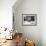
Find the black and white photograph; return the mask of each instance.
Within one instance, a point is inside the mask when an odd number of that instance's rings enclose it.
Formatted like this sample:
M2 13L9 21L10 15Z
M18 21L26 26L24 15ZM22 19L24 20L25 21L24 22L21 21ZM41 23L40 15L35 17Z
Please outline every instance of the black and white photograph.
M22 14L22 25L29 26L33 26L37 25L37 14Z

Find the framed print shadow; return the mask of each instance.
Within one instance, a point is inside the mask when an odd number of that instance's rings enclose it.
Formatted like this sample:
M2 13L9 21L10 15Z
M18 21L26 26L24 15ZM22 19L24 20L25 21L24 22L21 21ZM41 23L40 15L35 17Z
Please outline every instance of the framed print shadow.
M22 14L22 25L25 26L36 26L37 24L37 14Z

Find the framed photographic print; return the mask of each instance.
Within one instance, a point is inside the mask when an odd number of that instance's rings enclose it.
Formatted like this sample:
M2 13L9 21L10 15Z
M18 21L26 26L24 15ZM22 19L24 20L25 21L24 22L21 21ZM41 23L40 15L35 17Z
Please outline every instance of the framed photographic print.
M36 26L37 24L37 14L22 14L22 25L27 26Z

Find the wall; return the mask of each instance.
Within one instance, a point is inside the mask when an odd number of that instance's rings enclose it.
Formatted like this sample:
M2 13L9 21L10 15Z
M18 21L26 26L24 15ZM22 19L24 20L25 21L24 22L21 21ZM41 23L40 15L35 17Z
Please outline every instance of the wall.
M16 3L17 4L13 6L13 10L14 18L15 22L14 20L15 28L15 30L18 30L18 32L22 32L23 34L24 39L27 39L25 38L29 39L34 40L36 45L37 46L41 46L41 36L40 31L41 33L40 28L40 11L41 3L40 5L41 1L39 0L22 0L22 2L18 4ZM22 14L37 14L37 26L22 26ZM17 6L16 7L16 5L17 5Z
M41 3L41 18L40 16L41 20L40 18L41 28L41 34L42 46L46 46L46 0L42 0Z
M12 29L12 8L13 4L17 1L15 0L0 0L0 27L6 27L10 29Z

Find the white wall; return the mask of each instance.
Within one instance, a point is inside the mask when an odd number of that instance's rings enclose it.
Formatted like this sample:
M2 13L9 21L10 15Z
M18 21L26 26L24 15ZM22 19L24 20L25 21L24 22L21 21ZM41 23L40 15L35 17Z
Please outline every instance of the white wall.
M15 31L17 28L18 32L22 32L24 34L24 38L28 37L26 38L31 39L35 41L36 46L41 46L41 35L40 31L41 33L40 28L40 11L41 7L40 9L41 5L40 3L42 2L39 0L23 0L18 6L17 4L17 8L15 4L13 7L13 10L15 22L14 21L15 27ZM37 26L22 26L22 14L37 14Z
M42 39L41 38L42 42L42 46L46 46L46 0L42 0L41 3L41 37Z
M12 7L16 1L17 0L0 0L0 27L6 27L10 29L12 28Z
M28 34L28 39L30 37L32 39L33 38L33 40L35 40L36 42L35 44L37 44L37 46L46 46L46 0L23 0L24 2L20 3L19 5L14 5L13 10L15 16L15 29L17 29L18 30L18 33L20 31L20 32L23 32L24 36L27 37L27 35L26 34ZM36 13L37 14L37 26L34 26L34 27L33 26L22 26L22 13ZM39 45L39 43L43 45ZM36 5L34 4L35 1ZM22 4L20 5L20 4ZM29 35L31 35L29 36ZM41 4L40 3L41 3ZM32 9L33 8L33 9ZM38 35L37 35L38 34ZM31 36L31 37L30 36Z

